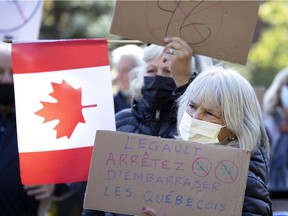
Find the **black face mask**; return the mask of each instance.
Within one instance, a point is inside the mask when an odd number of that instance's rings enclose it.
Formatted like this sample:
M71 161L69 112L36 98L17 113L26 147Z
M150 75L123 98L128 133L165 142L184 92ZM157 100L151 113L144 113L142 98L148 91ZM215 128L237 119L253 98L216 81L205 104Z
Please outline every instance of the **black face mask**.
M173 92L176 87L176 85L173 79L169 77L157 76L145 76L144 79L144 85L141 90L144 99L144 103L150 107L154 109L160 109L158 110L166 109L170 109L174 105L174 101Z
M0 84L0 104L5 106L9 106L14 104L15 103L14 92L14 84Z

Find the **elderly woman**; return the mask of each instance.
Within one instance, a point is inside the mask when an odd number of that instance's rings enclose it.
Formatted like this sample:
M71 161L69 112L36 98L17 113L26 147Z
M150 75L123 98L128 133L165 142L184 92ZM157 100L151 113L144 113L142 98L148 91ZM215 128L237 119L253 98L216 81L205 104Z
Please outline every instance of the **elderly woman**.
M220 145L232 146L238 148L247 149L251 151L251 158L246 188L242 215L255 215L268 216L272 215L271 202L267 187L268 179L268 160L269 144L262 120L261 109L252 86L234 70L217 67L200 73L187 89L179 100L178 121L178 128L180 137L184 140L193 142L204 143L217 143ZM154 216L164 214L154 209L148 207L144 207L143 212L149 215ZM165 214L169 216L169 212Z

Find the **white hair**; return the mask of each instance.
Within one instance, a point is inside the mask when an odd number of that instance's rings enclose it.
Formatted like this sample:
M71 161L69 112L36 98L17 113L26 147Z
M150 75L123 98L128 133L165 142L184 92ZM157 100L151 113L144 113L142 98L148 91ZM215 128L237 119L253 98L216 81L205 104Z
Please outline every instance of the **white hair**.
M125 57L129 58L133 61L134 67L135 67L142 64L143 50L143 48L133 44L129 44L117 48L112 51L112 61L113 65L118 65L116 64L120 61L121 57Z
M179 105L178 114L178 125L190 100L199 100L208 106L211 106L221 110L227 127L237 136L238 140L232 141L228 144L234 146L238 141L241 148L253 151L263 143L269 152L268 146L269 145L262 118L261 108L254 90L250 83L235 71L234 70L218 66L214 66L207 70L201 72L189 86L184 94L178 100Z
M264 114L274 114L275 110L275 108L281 104L280 97L281 90L283 86L288 84L288 67L283 69L274 77L274 78L272 83L268 89L266 91L264 95L263 102L263 110Z
M131 88L132 95L135 99L139 101L142 97L141 88L143 87L144 83L144 76L146 72L146 64L154 59L158 58L159 56L163 54L163 51L164 47L158 45L152 44L150 45L145 47L143 51L143 58L144 64L131 70L130 75L129 73L130 79L130 90ZM192 73L199 73L203 70L212 65L213 65L213 60L212 58L200 55L194 55L192 58L192 66L191 64L192 69Z

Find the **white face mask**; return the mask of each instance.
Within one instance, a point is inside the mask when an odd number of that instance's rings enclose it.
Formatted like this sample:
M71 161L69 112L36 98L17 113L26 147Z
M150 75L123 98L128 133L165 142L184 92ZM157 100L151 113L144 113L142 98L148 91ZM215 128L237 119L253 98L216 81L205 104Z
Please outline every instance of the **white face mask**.
M226 127L219 124L217 124L192 118L187 112L184 112L184 114L179 125L179 130L181 137L183 140L205 144L210 143L217 143L219 142L218 137L219 131L220 133L221 128Z
M287 86L283 86L281 90L280 97L282 104L285 109L288 109L288 88Z

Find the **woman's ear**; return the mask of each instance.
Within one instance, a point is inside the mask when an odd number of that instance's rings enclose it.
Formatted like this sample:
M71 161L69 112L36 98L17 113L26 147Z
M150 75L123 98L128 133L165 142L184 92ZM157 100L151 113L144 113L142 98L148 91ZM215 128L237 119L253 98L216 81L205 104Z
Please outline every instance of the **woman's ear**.
M237 139L237 136L233 133L231 132L229 136L228 137L229 140L233 140Z

